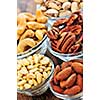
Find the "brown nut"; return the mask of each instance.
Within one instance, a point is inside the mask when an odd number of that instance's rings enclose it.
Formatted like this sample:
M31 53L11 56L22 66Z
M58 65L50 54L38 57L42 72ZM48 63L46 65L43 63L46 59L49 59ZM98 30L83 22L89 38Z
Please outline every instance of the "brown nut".
M83 79L81 75L79 73L77 76L77 80L76 84L80 86L81 90L83 89Z
M69 95L74 95L80 92L81 90L80 86L76 85L70 88L65 90L63 93Z
M64 87L68 88L74 85L74 84L76 80L76 73L73 73L68 79L60 82L60 84L61 88L65 88Z
M82 74L83 74L83 64L82 64L78 62L73 62L72 65L73 68L77 73Z
M63 80L67 78L71 73L72 69L73 68L69 67L67 68L66 68L61 71L56 75L56 79L59 80Z

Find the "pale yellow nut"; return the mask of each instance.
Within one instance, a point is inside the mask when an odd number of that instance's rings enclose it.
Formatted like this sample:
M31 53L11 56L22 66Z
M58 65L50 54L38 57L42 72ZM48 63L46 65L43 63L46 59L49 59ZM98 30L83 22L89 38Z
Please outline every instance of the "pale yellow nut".
M44 31L40 30L36 30L35 35L39 40L42 40L44 35Z
M43 72L43 77L46 79L48 76L49 75L45 72Z
M32 56L29 56L27 59L32 66L34 63L33 58L32 60Z
M39 72L43 72L43 69L41 68L40 67Z
M36 78L39 85L42 81L42 74L38 72L36 76Z
M51 72L49 71L47 73L49 76Z
M24 75L19 71L17 71L17 75L18 77L22 77Z
M17 70L20 70L22 66L19 64L17 64Z
M44 55L40 55L40 53L38 56L40 60L44 57Z
M26 76L22 76L24 77L22 78L26 80L28 78Z
M46 72L51 70L51 67L47 67L45 70Z
M48 65L50 68L52 65L51 61Z
M18 87L19 86L22 85L26 83L26 80L24 80L17 82Z
M49 58L45 57L39 62L43 65L47 65L50 61Z
M39 68L35 68L33 69L32 69L28 72L32 73L36 72L38 69Z
M32 85L34 84L33 80L29 80L28 82L31 86Z
M23 60L22 60L24 65L27 66L29 65L29 61L28 60L24 58Z
M21 74L27 74L28 72L27 68L26 67L22 67L20 71Z
M32 73L28 73L27 76L27 78L36 78L35 74Z
M17 82L21 81L22 79L23 81L23 78L19 76L17 76Z
M25 85L24 83L24 88L27 89L31 88L31 85L26 83Z
M45 70L46 68L46 67L41 65L41 66L38 67L42 69Z
M25 66L23 62L23 60L17 60L17 64L20 64L21 66Z
M24 86L19 86L19 89L22 90L24 89Z
M76 2L72 2L71 9L72 12L74 12L78 10L79 10L78 3Z
M64 3L63 3L62 7L64 10L68 10L71 6L71 2L66 2Z
M29 69L29 70L35 68L33 65L30 65L26 67Z
M32 80L34 85L35 86L39 85L38 84L36 80L35 79Z
M45 80L44 76L43 78L42 76L42 82L46 81Z
M41 65L38 63L34 65L33 64L34 68L37 68Z
M39 61L40 60L37 54L34 54L33 57L34 63L36 63L36 65Z

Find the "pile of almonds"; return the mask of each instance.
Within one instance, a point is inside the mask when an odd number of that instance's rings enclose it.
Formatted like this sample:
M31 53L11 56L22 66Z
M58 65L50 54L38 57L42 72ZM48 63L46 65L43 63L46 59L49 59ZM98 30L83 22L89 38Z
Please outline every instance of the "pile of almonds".
M73 60L68 62L64 62L60 65L57 65L54 72L54 75L50 83L52 88L53 88L54 91L61 94L70 95L75 95L79 93L83 90L83 61L81 60Z
M74 12L69 18L65 18L59 19L55 21L51 30L47 32L46 32L48 37L49 37L51 44L51 48L55 51L60 53L71 54L77 53L81 51L82 51L83 47L83 18L82 13L78 11L79 12Z
M49 17L56 17L67 16L68 14L68 16L72 14L70 13L72 13L79 10L83 8L83 0L35 0L35 2L41 5L40 9L43 11L44 15L48 16Z

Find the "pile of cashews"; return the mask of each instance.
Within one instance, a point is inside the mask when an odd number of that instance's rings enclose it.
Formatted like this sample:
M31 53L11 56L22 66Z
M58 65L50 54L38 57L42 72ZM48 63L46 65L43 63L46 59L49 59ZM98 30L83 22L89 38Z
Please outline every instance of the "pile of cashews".
M36 15L32 15L31 13L27 12L23 12L19 14L18 13L17 20L17 43L18 41L17 46L17 53L21 53L29 49L30 48L32 48L40 42L43 38L47 30L46 24L48 20L48 18L44 16L42 12L40 11L42 10L37 10L36 13Z

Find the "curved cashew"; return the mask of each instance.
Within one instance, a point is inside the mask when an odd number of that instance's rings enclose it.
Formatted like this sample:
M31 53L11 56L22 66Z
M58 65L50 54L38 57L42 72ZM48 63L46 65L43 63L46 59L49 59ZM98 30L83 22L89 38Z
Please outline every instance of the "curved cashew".
M22 35L25 30L26 26L26 17L25 19L24 15L20 15L19 13L19 16L17 18L17 34L21 35L21 33Z
M36 22L27 22L28 29L29 28L34 30L41 29L46 29L46 28L45 24L40 23Z
M20 40L22 40L29 37L34 37L34 31L33 31L29 29L27 30L26 30L24 34L21 36Z
M36 16L31 14L32 13L27 12L23 12L25 13L22 13L25 17L27 21L35 21L36 20Z
M36 30L35 35L39 40L42 40L45 33L43 32L45 31L40 30Z
M44 15L40 9L39 8L36 12L36 16L37 22L44 23L46 23L48 19L45 15L44 17Z
M18 52L18 53L23 52L25 51L25 47L29 46L30 47L34 47L35 45L35 41L34 40L30 38L28 38L21 40L19 43L17 48Z

